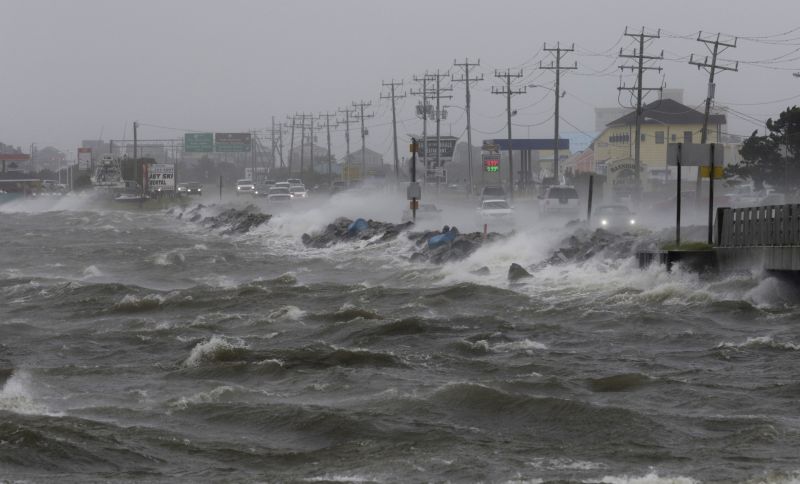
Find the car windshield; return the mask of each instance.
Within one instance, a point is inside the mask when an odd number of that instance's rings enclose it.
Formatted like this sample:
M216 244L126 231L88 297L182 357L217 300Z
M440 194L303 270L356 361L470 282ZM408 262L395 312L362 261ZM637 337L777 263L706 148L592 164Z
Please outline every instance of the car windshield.
M505 194L504 190L500 187L485 187L482 192L484 197L489 196L504 196Z
M202 184L198 183L189 183L185 185L191 188L201 188L202 186Z
M577 192L574 188L560 187L556 187L554 188L550 188L548 192L548 198L555 199L575 199L579 198Z
M290 189L292 193L297 193L306 191L304 187L296 186L297 187L293 187Z
M606 206L602 207L597 207L597 215L602 216L629 215L630 213L627 207L623 206Z
M508 203L505 201L499 200L497 201L488 201L483 203L483 208L486 209L508 209L509 207Z
M239 185L247 185L252 184L251 180L245 179L241 179L243 180L238 180L237 183Z
M272 195L287 195L289 194L289 190L285 188L281 187L274 187L269 190L269 194Z

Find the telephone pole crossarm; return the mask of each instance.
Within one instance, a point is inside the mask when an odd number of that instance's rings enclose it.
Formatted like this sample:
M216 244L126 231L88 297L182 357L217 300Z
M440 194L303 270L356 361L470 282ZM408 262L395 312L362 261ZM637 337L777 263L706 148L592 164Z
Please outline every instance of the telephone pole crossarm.
M468 151L468 169L469 183L467 189L468 196L472 193L473 187L473 170L472 149L471 126L471 102L470 87L471 83L476 82L483 81L485 77L481 74L480 76L470 77L470 67L476 67L480 66L480 59L472 64L467 57L462 64L454 60L454 66L459 67L464 71L464 75L459 78L451 77L452 82L465 82L466 98L467 137Z
M553 54L555 58L555 64L551 60L550 66L539 64L539 69L553 70L556 76L554 90L555 103L554 118L554 144L553 175L558 181L559 177L559 144L560 138L559 134L560 120L559 107L561 95L560 82L560 75L562 70L577 70L577 61L571 66L564 66L561 62L564 57L569 53L574 51L574 43L570 48L561 47L559 41L555 47L547 47L546 43L542 49Z
M511 82L511 78L521 78L523 75L522 70L512 73L510 68L504 71L496 70L494 75L498 78L505 78L505 86L501 88L492 87L492 94L506 95L507 113L508 160L509 180L509 196L513 202L514 186L513 154L512 143L512 127L511 118L512 114L511 107L511 96L517 94L523 94L527 92L525 87L518 89L512 89Z

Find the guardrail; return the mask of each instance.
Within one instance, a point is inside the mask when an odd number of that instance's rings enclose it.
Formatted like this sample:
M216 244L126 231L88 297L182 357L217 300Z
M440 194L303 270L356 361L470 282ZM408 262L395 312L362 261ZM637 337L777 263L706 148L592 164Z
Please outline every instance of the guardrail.
M716 231L717 239L715 244L719 247L792 246L800 245L800 205L795 204L739 208L722 207L717 209Z

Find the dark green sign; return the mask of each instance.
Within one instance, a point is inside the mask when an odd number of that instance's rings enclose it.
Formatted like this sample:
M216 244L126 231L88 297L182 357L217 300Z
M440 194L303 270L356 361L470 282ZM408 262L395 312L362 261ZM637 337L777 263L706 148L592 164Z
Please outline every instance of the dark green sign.
M202 152L207 153L213 151L213 133L186 133L184 136L184 151L188 153L197 152Z
M251 133L215 133L214 141L216 152L247 152L251 151Z

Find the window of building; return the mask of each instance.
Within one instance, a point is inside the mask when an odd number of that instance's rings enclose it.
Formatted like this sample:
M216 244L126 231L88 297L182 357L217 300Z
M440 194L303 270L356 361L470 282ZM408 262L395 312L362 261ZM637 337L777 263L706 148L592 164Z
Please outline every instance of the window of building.
M643 132L640 136L640 138L641 142L645 142L646 136Z
M677 135L674 133L672 133L671 136L671 140L672 142L676 142L677 138Z
M682 142L687 143L692 143L693 141L693 132L691 131L684 131L683 135L684 141Z
M656 131L655 134L655 143L658 144L664 144L665 140L665 135L664 131Z

